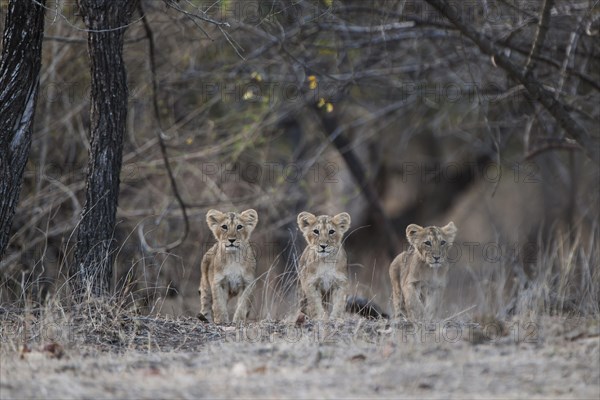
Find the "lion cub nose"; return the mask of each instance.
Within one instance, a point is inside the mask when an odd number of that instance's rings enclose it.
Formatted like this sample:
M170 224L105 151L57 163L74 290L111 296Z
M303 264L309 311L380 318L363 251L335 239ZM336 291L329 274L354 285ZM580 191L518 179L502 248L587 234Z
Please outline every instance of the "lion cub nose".
M228 239L231 244L233 244L236 240L237 239Z
M323 250L324 249L328 246L325 244L320 244L320 246Z
M433 256L433 257L435 261L439 261L440 257L441 256Z

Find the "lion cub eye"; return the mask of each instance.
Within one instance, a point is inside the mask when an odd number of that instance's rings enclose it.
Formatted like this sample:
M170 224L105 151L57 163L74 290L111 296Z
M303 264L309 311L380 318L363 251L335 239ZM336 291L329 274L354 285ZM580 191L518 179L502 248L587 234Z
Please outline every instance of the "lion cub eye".
M431 246L431 242L430 241L426 241L423 243L427 246Z
M244 227L242 225L237 225L237 230L240 230Z
M331 229L333 230L329 230L329 234L332 235L335 233L335 230Z
M447 244L446 243L445 239L444 241L443 239L440 244L443 245Z
M228 226L227 225L223 225L220 227L224 230L227 230L228 228Z
M317 236L319 234L319 230L317 229L313 230L313 234L314 232Z

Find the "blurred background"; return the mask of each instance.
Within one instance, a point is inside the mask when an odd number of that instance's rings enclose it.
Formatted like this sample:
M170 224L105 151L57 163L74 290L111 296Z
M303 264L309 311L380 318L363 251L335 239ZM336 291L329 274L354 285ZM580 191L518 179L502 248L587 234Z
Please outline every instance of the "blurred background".
M600 168L528 91L441 14L420 1L263 0L143 1L127 30L124 50L130 92L116 235L119 246L113 281L113 290L142 312L194 316L199 310L200 259L213 242L204 217L211 207L227 212L256 208L260 219L252 238L258 253L258 284L253 305L252 318L283 318L291 312L296 301L296 260L305 245L296 225L296 215L304 210L317 214L351 213L352 225L345 242L353 291L391 310L388 266L395 255L407 248L404 232L407 224L444 225L452 220L458 227L446 313L452 314L477 304L476 312L504 316L521 312L600 313L599 196ZM67 276L83 201L89 141L89 70L86 35L75 1L47 1L41 85L35 120L34 139L9 247L0 264L0 301L5 305L22 303L27 296L41 305L54 296L68 297ZM593 1L554 1L543 42L533 55L531 49L537 33L542 1L454 2L452 10L518 66L530 66L532 79L545 86L591 136L598 140L600 109L600 11ZM164 139L175 181L185 205L186 218L173 194L156 135ZM153 111L152 63L156 69L159 121ZM152 62L142 14L154 35L155 56ZM170 251L155 251L183 236L183 244ZM7 4L2 1L2 22ZM190 231L185 235L185 217Z

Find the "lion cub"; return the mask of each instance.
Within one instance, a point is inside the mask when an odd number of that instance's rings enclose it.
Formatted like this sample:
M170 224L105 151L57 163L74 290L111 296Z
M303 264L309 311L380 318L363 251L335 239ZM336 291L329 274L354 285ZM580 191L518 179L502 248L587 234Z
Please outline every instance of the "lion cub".
M349 229L351 221L350 215L344 212L331 217L327 215L316 216L307 212L301 212L297 218L298 225L308 245L304 250L299 261L299 277L303 295L302 305L304 313L313 318L321 319L326 316L325 308L323 302L329 300L332 304L331 318L340 318L345 310L348 282L347 258L346 253L342 245L342 239L345 232Z
M238 214L233 212L225 213L212 209L207 212L206 220L209 227L217 241L206 253L203 257L201 265L201 278L199 290L201 301L201 313L208 321L212 317L215 323L224 323L229 322L227 307L228 300L239 294L236 310L233 317L234 322L246 320L249 311L250 301L255 276L256 262L254 251L250 245L249 238L258 221L258 216L256 210L250 209Z
M452 221L443 227L430 226L424 228L415 224L409 225L406 229L406 235L411 248L397 256L390 265L389 271L393 292L394 317L399 318L402 314L402 310L405 309L409 318L415 320L421 319L434 313L439 302L439 298L447 282L447 272L449 268L446 253L449 246L453 243L457 229Z

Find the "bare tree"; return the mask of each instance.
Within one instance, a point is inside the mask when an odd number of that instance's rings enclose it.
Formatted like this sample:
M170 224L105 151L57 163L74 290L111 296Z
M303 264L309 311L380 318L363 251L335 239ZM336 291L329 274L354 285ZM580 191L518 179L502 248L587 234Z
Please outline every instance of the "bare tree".
M549 90L532 77L530 65L532 57L536 55L544 39L547 28L547 21L553 1L548 1L544 3L538 31L524 69L518 66L501 52L501 48L468 24L459 16L451 16L451 5L445 0L427 0L427 2L437 9L443 15L463 34L475 43L482 52L494 58L496 64L505 70L507 74L523 85L533 99L545 107L556 121L576 142L580 144L585 152L596 164L600 164L600 143L597 137L591 136L573 117L562 102Z
M3 37L2 60L0 66L0 257L2 256L8 243L14 214L21 188L24 169L29 157L34 116L38 94L42 44L44 29L44 0L37 2L30 1L10 0Z
M87 200L73 272L107 290L109 273L114 283L138 281L136 296L159 296L163 287L176 287L180 294L189 291L188 271L196 280L200 244L210 241L205 225L197 223L208 208L257 208L265 223L256 240L278 250L260 265L294 271L296 225L292 214L307 209L342 209L351 213L358 229L347 237L358 281L377 279L397 246L405 246L403 231L409 222L442 223L447 215L467 208L467 201L477 195L492 210L481 217L482 226L497 226L499 241L555 236L558 227L598 227L598 124L600 117L598 22L595 3L587 0L544 0L539 2L361 1L282 0L257 2L249 7L245 0L223 2L141 1L131 23L126 17L104 30L97 21L106 2L84 2L95 14L94 22L83 12L91 35L101 41L122 35L128 23L124 54L129 73L130 96L128 119L132 131L119 146L124 113L108 111L105 100L92 99L92 143ZM88 95L80 90L88 81L87 70L80 70L87 33L70 21L67 2L57 2L55 23L47 25L44 40L60 43L60 53L45 53L53 66L41 75L40 89L45 112L43 124L37 123L30 158L38 165L55 165L59 171L34 177L26 171L6 257L0 263L0 272L11 279L29 265L36 279L62 280L63 264L74 251L70 235L80 218L88 143L84 137ZM502 200L509 193L527 196L527 203L540 205L519 222L519 232L503 228L505 209L518 210ZM95 71L93 97L108 93L111 104L126 105L114 83ZM109 51L90 51L94 63L115 77L123 62ZM112 241L117 193L119 204L119 232L138 232L122 242ZM122 150L125 182L118 188L118 159ZM104 148L112 158L99 159ZM181 270L165 267L181 263ZM111 256L117 243L118 259Z
M90 289L93 295L100 296L109 292L115 245L114 234L122 157L123 137L125 132L128 97L127 78L125 66L122 55L124 35L136 4L135 0L116 2L109 0L79 0L79 6L88 31L88 49L91 71L91 147L89 157L86 186L86 199L79 225L75 257L71 273L75 275L74 286L75 290Z

